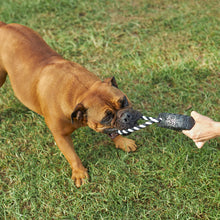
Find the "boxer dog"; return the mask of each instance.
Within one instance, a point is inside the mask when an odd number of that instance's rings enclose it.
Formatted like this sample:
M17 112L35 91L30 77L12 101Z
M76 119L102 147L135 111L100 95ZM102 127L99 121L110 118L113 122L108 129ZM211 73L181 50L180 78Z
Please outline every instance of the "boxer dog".
M0 21L0 88L4 83L8 74L14 92L17 98L26 106L31 110L43 116L48 127L52 133L59 148L69 163L72 169L72 178L76 186L80 187L88 177L87 169L83 165L76 153L71 138L71 133L78 128L88 126L97 132L108 134L118 148L128 152L136 150L136 145L134 141L121 136L117 134L117 129L127 129L134 126L141 115L138 111L133 110L130 102L125 94L119 90L114 77L108 78L102 81L95 75L80 65L76 63L66 60L49 47L43 39L39 35L29 28L19 24L6 24Z

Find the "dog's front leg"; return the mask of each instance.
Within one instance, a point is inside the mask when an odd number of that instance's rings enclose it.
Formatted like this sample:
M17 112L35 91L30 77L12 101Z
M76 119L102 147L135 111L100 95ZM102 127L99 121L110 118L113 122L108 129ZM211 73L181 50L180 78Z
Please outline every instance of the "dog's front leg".
M83 184L84 184L85 180L88 179L89 175L88 177L87 169L83 166L81 161L74 149L74 148L71 137L70 135L62 135L58 133L54 132L52 132L56 142L59 148L69 163L72 169L72 178L74 181L76 186L79 187Z
M134 140L130 139L124 137L119 135L118 137L117 135L117 137L113 139L113 141L115 144L116 148L119 148L125 151L126 152L134 151L138 148L137 147Z

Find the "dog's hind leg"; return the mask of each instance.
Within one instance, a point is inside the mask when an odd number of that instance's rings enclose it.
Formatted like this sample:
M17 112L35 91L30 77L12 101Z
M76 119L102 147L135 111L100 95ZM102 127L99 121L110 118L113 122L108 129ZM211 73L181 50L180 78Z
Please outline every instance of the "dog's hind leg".
M4 84L5 80L6 80L7 74L3 69L2 71L0 67L0 87Z
M1 65L1 61L0 63L0 87L3 85L6 79L7 73L6 72ZM6 25L6 23L0 21L0 27ZM0 41L1 42L2 42L2 38Z

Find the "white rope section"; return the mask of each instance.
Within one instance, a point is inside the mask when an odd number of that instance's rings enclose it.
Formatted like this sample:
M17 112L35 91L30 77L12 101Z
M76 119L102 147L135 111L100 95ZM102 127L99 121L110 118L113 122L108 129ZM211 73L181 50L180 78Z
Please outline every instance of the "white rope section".
M155 123L159 123L162 119L163 118L158 118L158 119L150 117L142 116L141 118L146 121L145 123L135 126L132 128L131 128L124 130L118 130L118 134L121 135L125 135L139 130L145 128L150 125L154 124Z

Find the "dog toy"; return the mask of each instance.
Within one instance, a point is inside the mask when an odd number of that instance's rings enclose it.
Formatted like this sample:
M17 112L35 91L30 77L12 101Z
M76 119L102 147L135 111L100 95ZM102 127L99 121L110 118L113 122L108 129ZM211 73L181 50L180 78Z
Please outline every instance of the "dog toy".
M118 130L118 134L123 135L129 135L129 134L144 128L155 123L160 127L171 129L178 131L185 130L189 130L193 127L195 123L194 119L190 116L182 115L178 114L166 113L160 113L158 117L159 118L156 118L143 116L139 119L142 119L146 121L145 123L135 126L132 128L127 129L123 130Z

